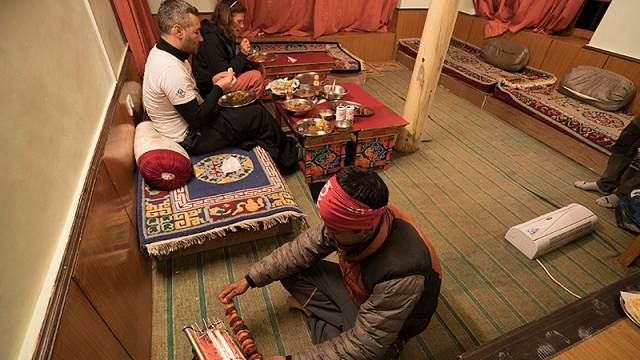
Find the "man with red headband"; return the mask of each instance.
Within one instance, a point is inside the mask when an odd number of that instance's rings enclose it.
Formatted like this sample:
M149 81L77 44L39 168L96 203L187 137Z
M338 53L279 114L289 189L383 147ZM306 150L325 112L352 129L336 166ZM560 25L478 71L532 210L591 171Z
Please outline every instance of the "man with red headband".
M293 296L287 301L291 307L301 310L306 314L314 345L305 352L285 357L295 359L390 359L398 356L405 342L425 330L436 308L440 289L441 273L439 262L430 243L401 211L388 203L388 189L380 177L374 172L354 167L348 167L329 179L319 194L317 205L323 224L307 231L251 266L246 277L225 287L219 295L220 302L230 303L235 295L243 294L250 287L262 287L278 279ZM334 251L338 252L339 264L322 260ZM270 359L285 359L277 356Z

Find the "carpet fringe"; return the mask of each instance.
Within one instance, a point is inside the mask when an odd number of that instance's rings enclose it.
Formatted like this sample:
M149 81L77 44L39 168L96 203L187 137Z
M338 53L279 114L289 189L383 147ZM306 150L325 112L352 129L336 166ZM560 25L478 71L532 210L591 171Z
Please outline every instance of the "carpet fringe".
M256 231L265 230L290 221L294 221L294 225L299 224L300 229L305 229L309 226L304 214L293 211L286 211L263 218L257 223L255 219L239 222L200 233L158 242L146 245L147 252L152 256L167 256L174 252L194 246L200 245L207 241L223 237L228 233L243 230Z

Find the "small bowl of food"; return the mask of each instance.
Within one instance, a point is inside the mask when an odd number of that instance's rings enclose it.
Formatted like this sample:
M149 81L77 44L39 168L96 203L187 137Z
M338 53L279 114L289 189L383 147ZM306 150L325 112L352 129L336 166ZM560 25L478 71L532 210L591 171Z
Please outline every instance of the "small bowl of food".
M320 79L324 78L324 76L320 76L320 74L316 72L308 72L304 73L300 73L293 78L299 81L301 85L308 85L312 86L315 75L317 75Z
M315 104L311 100L299 98L295 99L286 100L283 102L283 106L289 114L297 117L306 115L310 110L312 110Z
M329 119L335 115L333 114L335 114L333 110L328 108L326 108L318 111L318 115L321 119L325 120Z
M339 100L341 99L348 94L348 93L347 89L340 85L336 85L328 84L329 85L324 85L323 90L326 99L329 100Z
M294 91L294 96L301 98L308 99L315 97L315 92L313 86L305 85L300 85L300 87Z

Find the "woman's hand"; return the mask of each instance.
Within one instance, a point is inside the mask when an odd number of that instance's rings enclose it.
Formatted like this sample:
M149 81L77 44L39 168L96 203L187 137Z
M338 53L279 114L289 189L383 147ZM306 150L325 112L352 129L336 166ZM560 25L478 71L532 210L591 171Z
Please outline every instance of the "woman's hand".
M247 38L243 38L240 43L240 50L243 54L248 55L252 52L252 49L249 41Z
M245 293L249 287L249 284L245 278L241 279L228 285L222 290L218 296L219 300L224 304L228 304L232 302L232 300L235 296L240 295Z

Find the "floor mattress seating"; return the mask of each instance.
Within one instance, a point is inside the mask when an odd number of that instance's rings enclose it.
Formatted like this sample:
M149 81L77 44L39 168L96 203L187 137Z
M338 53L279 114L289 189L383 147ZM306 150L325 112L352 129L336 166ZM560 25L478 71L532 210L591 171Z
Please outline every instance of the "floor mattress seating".
M512 72L506 71L485 62L480 57L480 49L470 44L452 37L449 46L444 62L442 72L465 82L473 87L486 93L493 93L499 83L509 86L519 88L526 88L531 86L550 85L556 83L556 77L552 74L530 67L525 67L522 71L516 72ZM419 38L399 39L399 51L415 59L419 50L420 42Z
M557 91L557 86L539 86L524 88L511 87L504 84L499 84L494 96L499 99L546 123L551 126L576 138L594 148L608 155L611 153L611 148L619 136L624 127L631 121L632 116L622 112L608 112L566 96Z
M163 256L189 253L253 240L291 231L294 224L304 224L304 216L295 201L287 185L269 155L259 146L250 151L232 148L223 149L209 154L191 157L194 169L194 176L184 187L170 191L155 190L145 183L141 175L137 178L137 212L140 247L150 255ZM279 227L280 231L274 233L274 229Z

